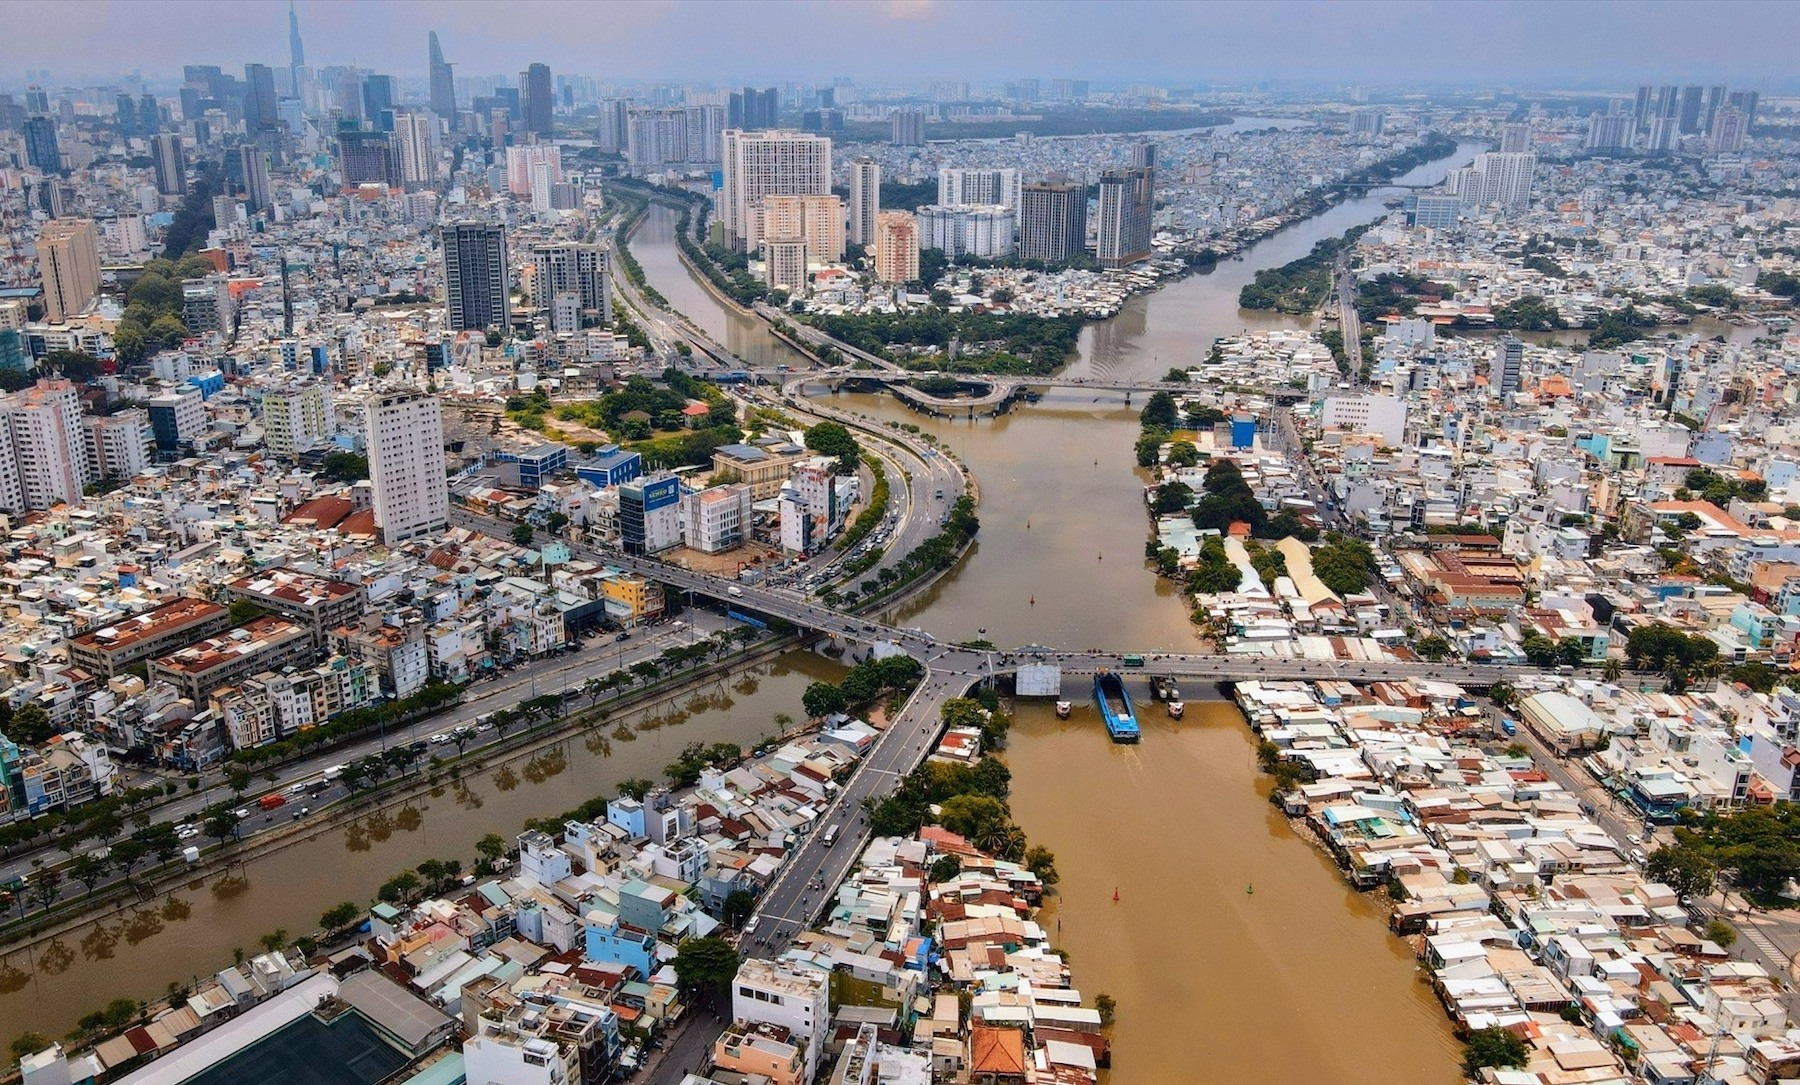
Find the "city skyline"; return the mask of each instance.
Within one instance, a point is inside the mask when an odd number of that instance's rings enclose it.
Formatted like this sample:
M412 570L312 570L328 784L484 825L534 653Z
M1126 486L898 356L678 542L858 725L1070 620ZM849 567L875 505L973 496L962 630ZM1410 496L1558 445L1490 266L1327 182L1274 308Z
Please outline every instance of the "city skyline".
M459 75L516 73L532 62L546 62L553 72L617 81L852 78L870 84L949 76L988 78L1064 75L1108 83L1165 82L1186 86L1280 81L1289 84L1353 81L1397 86L1396 71L1411 85L1493 82L1617 89L1644 77L1744 80L1766 90L1793 84L1783 46L1800 28L1800 9L1747 3L1466 4L1380 0L1358 5L1138 4L1106 8L1107 35L1095 37L1087 17L1096 6L1071 3L966 3L959 0L898 0L860 5L662 3L585 5L578 21L550 0L526 0L500 7L429 2L385 5L375 20L368 5L295 4L300 34L313 67L354 64L424 78L427 33L437 30ZM0 85L23 81L26 70L48 70L59 85L135 71L150 79L177 77L183 64L290 63L289 2L92 3L20 3L8 10L12 46ZM802 71L760 58L782 56L798 34L836 41L842 48L817 69ZM857 42L882 40L881 50L859 51Z

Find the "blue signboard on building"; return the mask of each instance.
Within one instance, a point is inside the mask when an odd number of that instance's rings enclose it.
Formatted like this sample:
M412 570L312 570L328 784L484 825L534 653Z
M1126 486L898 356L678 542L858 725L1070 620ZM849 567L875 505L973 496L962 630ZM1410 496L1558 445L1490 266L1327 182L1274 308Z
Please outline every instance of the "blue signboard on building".
M679 478L671 477L646 483L644 487L644 507L647 512L665 508L677 504L680 498L681 486Z

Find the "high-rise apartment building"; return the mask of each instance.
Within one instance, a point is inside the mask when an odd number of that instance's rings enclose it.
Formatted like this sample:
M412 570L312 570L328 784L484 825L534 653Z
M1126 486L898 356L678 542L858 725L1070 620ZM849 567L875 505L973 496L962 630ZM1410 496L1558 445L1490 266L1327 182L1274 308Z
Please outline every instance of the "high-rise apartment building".
M57 218L46 223L39 235L37 246L39 269L44 288L46 319L53 323L60 323L84 310L99 291L101 266L97 231L92 220L79 218Z
M880 165L870 156L860 156L850 164L848 223L846 235L848 241L867 247L872 241L874 224L880 208Z
M891 144L898 146L922 146L925 141L925 115L922 109L895 109L891 115Z
M1747 131L1750 126L1754 124L1759 95L1757 91L1732 91L1727 94L1727 103L1742 114Z
M0 444L0 506L15 510L48 509L58 504L80 504L86 483L97 480L88 454L86 430L82 423L80 398L72 382L62 379L40 379L36 385L0 400L0 416L4 416L6 437Z
M261 130L273 128L279 124L278 103L275 90L273 69L264 64L252 63L245 65L245 88L243 107L246 133L253 134Z
M394 114L393 120L392 143L397 153L399 181L406 186L430 186L436 182L437 166L436 138L439 121L430 113L408 110Z
M1473 192L1465 191L1461 193L1466 204L1517 209L1527 205L1531 193L1536 156L1529 153L1506 153L1488 152L1477 156L1471 168Z
M364 184L385 184L394 185L399 183L399 171L390 134L385 132L357 129L344 129L337 133L339 152L339 165L345 187L350 188Z
M452 64L445 62L438 37L434 30L429 35L429 103L432 111L447 120L454 120L456 113L455 83Z
M1521 387L1524 342L1508 335L1497 343L1491 366L1490 379L1496 393L1508 403Z
M23 132L28 165L47 173L60 173L62 169L61 157L55 120L47 115L32 115L25 120Z
M918 208L915 214L918 223L920 248L940 250L952 261L968 257L992 259L1010 256L1016 248L1017 219L1015 209L1003 204L953 206L929 205Z
M452 330L484 330L491 327L507 328L510 324L509 271L505 229L503 225L465 222L444 226L442 233L444 273L449 324Z
M1124 267L1149 257L1154 229L1154 197L1157 156L1155 144L1141 143L1133 147L1133 163L1129 168L1106 170L1100 179L1096 253L1102 267Z
M1020 172L1012 168L993 169L955 168L945 167L938 170L938 205L945 207L980 206L1002 205L1012 209L1016 215L1020 206L1021 181Z
M1630 149L1633 144L1635 135L1635 122L1633 116L1622 114L1608 116L1596 113L1590 116L1584 147L1587 152L1602 153Z
M722 189L719 205L719 219L732 245L742 249L750 232L752 208L767 195L829 195L831 191L831 139L792 131L749 132L729 129L722 134Z
M624 151L633 170L646 171L670 165L702 167L718 164L721 152L721 138L726 112L723 107L714 105L693 105L681 107L630 107L626 115Z
M157 176L157 191L165 196L185 196L187 192L187 158L182 150L182 137L171 131L160 131L154 139L149 141L149 163Z
M1714 154L1730 154L1739 152L1748 134L1748 124L1744 115L1730 105L1722 107L1713 121L1708 139L1708 150Z
M556 333L572 333L581 330L581 313L591 313L602 323L611 324L612 318L608 266L609 254L598 246L567 243L543 246L533 249L535 305L550 318L551 330ZM573 295L573 326L556 304L557 298Z
M813 196L770 195L763 198L753 216L752 229L760 246L765 247L770 241L804 239L807 245L806 254L810 261L818 263L837 262L843 260L845 239L843 202L835 195Z
M766 284L772 290L786 291L790 297L798 298L808 295L807 265L809 261L807 241L801 235L765 238L762 246Z
M415 390L373 394L366 402L365 435L376 523L387 545L447 528L448 497L441 412L438 398Z
M262 406L265 443L271 454L283 460L293 460L303 451L329 440L334 428L330 385L320 381L308 380L296 385L269 389L265 392Z
M777 89L773 87L758 89L746 87L740 92L733 92L728 99L726 127L749 131L775 128L777 123L779 108L779 97Z
M548 140L553 134L553 94L551 72L547 65L533 62L520 76L520 92L524 129Z
M1705 87L1698 85L1688 85L1681 88L1678 113L1680 133L1684 135L1701 133L1704 129L1705 119Z
M596 140L598 149L604 153L614 154L626 152L629 138L628 129L631 104L627 98L606 98L599 101Z
M1021 259L1052 264L1068 263L1085 251L1088 197L1086 186L1077 184L1031 183L1021 187L1018 253Z
M237 148L244 189L249 211L253 213L268 208L272 201L272 194L268 152L262 147L253 143L246 143Z
M877 278L884 283L898 284L916 280L919 275L919 238L917 222L912 214L904 211L888 211L877 214L874 247L874 264Z
M528 197L532 194L534 183L541 178L547 178L550 184L562 183L563 179L560 148L549 142L507 147L506 161L508 190L513 196Z
M131 479L154 463L154 437L147 411L142 408L130 408L105 416L87 416L83 419L88 461L96 479Z
M1503 153L1524 153L1532 150L1534 135L1531 125L1523 123L1516 123L1503 126L1500 150Z
M1351 114L1348 131L1349 136L1373 139L1382 135L1385 124L1385 111L1378 108L1358 109Z

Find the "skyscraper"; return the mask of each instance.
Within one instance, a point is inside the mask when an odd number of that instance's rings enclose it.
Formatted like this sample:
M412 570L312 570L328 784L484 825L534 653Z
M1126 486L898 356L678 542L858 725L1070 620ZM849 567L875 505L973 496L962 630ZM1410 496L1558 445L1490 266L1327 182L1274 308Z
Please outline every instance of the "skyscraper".
M884 283L896 284L914 281L919 277L919 240L917 223L912 213L901 211L880 212L876 220L874 261L877 278Z
M273 70L267 65L256 63L245 64L244 118L246 132L253 134L260 130L273 128L279 124L278 106L273 77Z
M81 423L81 400L72 383L64 379L41 379L33 386L0 400L0 414L4 421L4 439L0 441L0 506L16 509L48 509L60 503L81 504L85 482L94 480L87 451L86 433Z
M1639 132L1646 131L1654 110L1656 98L1656 88L1652 85L1644 84L1637 87L1634 103L1633 116L1635 130Z
M448 528L448 501L441 408L437 397L414 391L376 393L367 400L365 410L365 441L374 496L375 520L385 543L390 544Z
M158 133L152 140L152 161L156 187L161 194L167 196L184 195L188 188L182 138L178 133Z
M289 28L290 46L290 71L293 87L297 94L300 84L300 72L305 66L305 56L296 12L292 0L290 0Z
M136 100L127 94L118 94L115 99L115 121L121 137L128 140L137 134L136 107Z
M24 123L24 138L28 164L46 173L60 173L62 168L55 120L47 114L29 116Z
M740 92L733 92L728 101L726 127L752 131L775 128L777 122L779 99L777 88L771 87L760 90L747 87Z
M603 153L616 154L627 150L630 103L628 99L618 98L605 98L599 102L599 121L596 134L598 147Z
M160 112L157 100L153 94L145 93L140 96L138 103L137 118L138 131L140 135L152 135L159 131L161 126Z
M1705 111L1705 88L1699 85L1686 85L1681 90L1679 104L1679 131L1683 134L1695 134L1703 131Z
M753 205L765 195L829 195L831 190L831 140L821 136L788 131L745 132L729 129L722 134L722 190L719 210L720 220L731 243L741 249L751 234Z
M446 120L453 120L456 113L456 100L453 67L444 60L438 37L434 30L429 35L429 101L431 110Z
M1086 186L1077 184L1032 183L1023 185L1021 192L1019 245L1018 252L1020 259L1055 264L1070 262L1083 253L1086 241L1087 199Z
M1727 93L1727 103L1743 115L1746 132L1754 124L1759 95L1757 91L1735 91Z
M553 96L551 72L547 65L533 62L520 76L520 90L524 128L547 140L553 133Z
M1733 154L1741 150L1747 134L1748 124L1742 113L1730 105L1725 105L1719 111L1713 122L1709 135L1709 152L1716 154Z
M484 330L491 327L507 328L510 324L509 275L505 229L502 225L464 222L444 226L442 236L445 286L449 323L453 330Z
M1531 125L1522 123L1504 125L1502 135L1500 150L1504 153L1521 153L1531 151L1534 137Z
M256 144L245 144L236 149L240 159L243 183L248 205L247 210L253 213L268 208L271 203L271 190L268 152Z
M100 258L97 233L93 221L83 218L56 218L45 224L37 242L37 253L45 297L46 320L59 324L84 310L98 292L100 281Z
M352 129L341 129L337 134L339 149L339 165L345 187L352 187L364 184L399 184L399 172L389 135L383 132Z
M397 154L400 183L409 186L432 185L436 180L437 157L434 143L438 122L433 114L409 110L395 114L392 138Z
M891 144L898 146L921 146L925 140L925 116L922 109L897 109L891 113Z
M1464 191L1465 203L1484 206L1493 205L1510 208L1523 208L1528 203L1532 187L1536 156L1529 153L1503 153L1489 152L1477 155L1472 167L1474 182L1474 192Z
M846 240L865 247L872 243L874 226L880 209L879 193L880 181L880 165L870 156L860 156L850 164L848 227L846 233Z
M578 320L573 328L559 326L554 314L556 297L570 293L578 300L578 310L593 312L604 323L611 323L612 313L608 275L608 253L597 246L577 244L555 244L533 249L535 303L545 314L551 314L552 332L574 332L581 328Z
M384 113L391 114L398 100L397 85L394 76L371 74L364 76L362 89L363 115L371 125L384 131L392 131L391 117L384 117Z
M938 205L948 207L1005 205L1017 212L1020 200L1021 183L1019 171L1013 168L997 169L957 168L944 167L938 170Z
M1154 201L1157 149L1153 143L1140 143L1133 146L1133 162L1129 168L1104 171L1100 180L1097 255L1102 267L1123 267L1147 258L1152 253L1151 242L1154 231Z

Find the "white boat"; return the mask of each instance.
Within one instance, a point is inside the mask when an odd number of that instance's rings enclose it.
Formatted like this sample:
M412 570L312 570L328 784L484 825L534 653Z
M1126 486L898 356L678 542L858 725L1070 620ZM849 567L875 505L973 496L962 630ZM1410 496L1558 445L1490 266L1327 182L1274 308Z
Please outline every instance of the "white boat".
M1168 716L1173 719L1180 719L1184 716L1185 707L1184 703L1179 700L1170 700L1166 705Z
M1072 702L1065 700L1058 700L1055 704L1055 710L1058 718L1065 719L1069 718L1072 710Z

